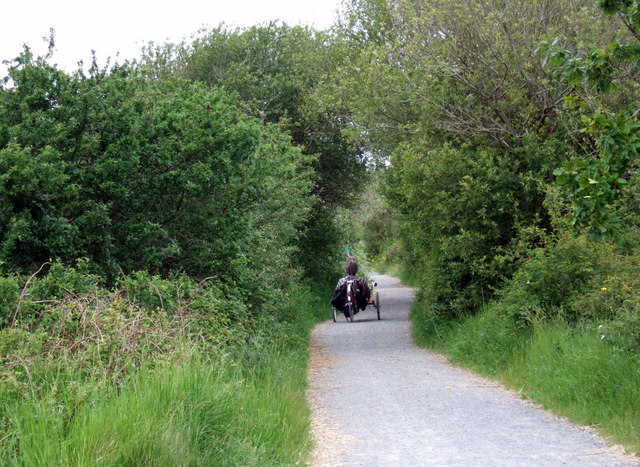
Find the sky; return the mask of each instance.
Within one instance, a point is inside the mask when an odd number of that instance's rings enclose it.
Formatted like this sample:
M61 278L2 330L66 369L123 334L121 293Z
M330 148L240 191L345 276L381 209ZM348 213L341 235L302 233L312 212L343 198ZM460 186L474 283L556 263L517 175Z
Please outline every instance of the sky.
M42 39L48 37L50 28L55 29L55 48L52 62L69 72L76 70L78 61L83 60L87 69L91 59L91 50L95 50L99 66L105 65L109 56L113 62L138 57L141 46L150 41L161 43L166 41L177 42L189 38L203 27L214 27L222 23L235 27L246 27L278 19L289 24L305 24L321 29L327 28L334 22L336 11L340 8L341 0L130 0L105 0L98 2L94 0L6 0L0 8L0 62L17 57L25 43L37 54L45 54L48 44ZM5 76L6 66L0 66L0 77Z

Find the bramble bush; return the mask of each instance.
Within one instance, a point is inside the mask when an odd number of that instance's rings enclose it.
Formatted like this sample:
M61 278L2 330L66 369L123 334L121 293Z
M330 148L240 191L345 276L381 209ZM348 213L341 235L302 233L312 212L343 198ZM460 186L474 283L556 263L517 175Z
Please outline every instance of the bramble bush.
M183 275L168 280L141 272L120 278L121 289L105 290L96 283L90 292L74 293L65 287L63 298L40 301L34 292L44 283L49 287L65 284L77 271L59 266L55 277L34 277L29 283L22 301L31 314L20 314L16 324L0 329L0 464L32 463L35 458L46 463L86 456L94 460L101 455L86 449L87 444L107 446L112 456L139 459L135 463L158 463L159 455L151 446L157 443L166 454L166 430L180 432L179 446L190 439L190 454L195 459L205 455L217 464L230 457L265 461L282 456L303 456L308 434L298 426L305 425L304 386L304 358L308 332L326 301L315 298L307 287L292 288L278 313L246 320L246 306L229 292L228 285L214 279L197 282ZM182 373L177 369L185 367L211 375L193 387L206 388L206 400L199 403L182 391ZM225 397L224 411L206 404L207 400ZM18 277L11 292L16 300L26 278ZM125 413L116 408L120 403L130 407ZM148 420L142 432L139 420ZM5 296L12 309L17 304ZM145 439L132 446L131 439ZM162 405L170 398L170 408ZM178 410L177 419L170 410Z
M581 313L573 313L572 301L593 288L604 271L604 267L597 252L597 245L582 238L567 237L551 243L544 248L533 250L506 287L501 292L500 301L516 323L524 325L533 323L538 319L564 313L567 318L575 320Z

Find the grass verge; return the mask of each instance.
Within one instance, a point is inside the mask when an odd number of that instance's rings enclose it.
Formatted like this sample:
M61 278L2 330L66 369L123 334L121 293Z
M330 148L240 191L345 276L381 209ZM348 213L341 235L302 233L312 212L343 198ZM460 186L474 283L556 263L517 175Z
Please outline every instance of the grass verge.
M489 305L474 316L460 321L438 326L427 334L420 332L419 309L424 303L416 303L412 319L414 339L420 344L447 355L451 362L471 369L483 375L499 381L528 399L578 424L592 426L611 441L624 446L636 455L640 454L640 359L637 354L617 349L606 342L595 325L569 324L560 319L542 321L527 329L517 329L501 314L498 306Z
M14 414L15 425L20 433L20 452L8 462L15 465L146 465L295 465L302 462L308 449L306 405L304 399L304 366L300 361L284 360L270 373L257 374L224 361L213 362L196 354L155 371L141 373L118 391L113 390L95 402L80 409L68 427L54 407L42 401L28 401L16 407Z
M189 340L183 341L178 357L145 367L120 385L104 385L71 411L60 404L60 399L45 396L54 392L25 394L20 399L6 401L5 412L10 414L7 436L0 443L0 465L71 465L75 466L116 465L156 466L165 465L224 465L265 466L305 464L311 448L309 433L310 414L306 401L306 373L309 329L323 316L317 316L328 308L308 290L301 289L294 292L288 305L291 309L290 321L275 323L266 331L248 337L246 347L226 349L228 353L202 352ZM57 384L74 384L74 382L60 380Z

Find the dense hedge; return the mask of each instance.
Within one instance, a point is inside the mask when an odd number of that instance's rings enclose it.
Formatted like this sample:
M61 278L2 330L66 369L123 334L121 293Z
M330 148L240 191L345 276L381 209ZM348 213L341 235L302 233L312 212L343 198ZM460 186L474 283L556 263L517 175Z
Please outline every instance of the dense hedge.
M230 280L258 284L277 279L287 272L287 257L314 199L309 195L312 184L311 157L302 155L279 130L248 116L224 92L181 80L152 81L137 77L134 70L123 66L107 72L95 71L88 77L78 73L70 76L25 52L20 62L10 69L10 84L0 91L0 265L6 271L33 271L52 258L69 263L80 257L88 258L94 270L112 284L120 272L146 270L166 273L172 270L184 271L193 277L224 276Z
M141 400L134 393L164 372L170 382L181 367L220 381L207 392L216 397L232 397L236 386L255 384L225 412L232 420L216 422L202 419L202 430L218 429L220 435L204 449L202 433L193 433L190 417L175 425L177 419L150 406L136 417L158 417L191 440L194 459L203 454L219 463L231 458L272 460L304 457L308 436L303 429L291 438L290 426L307 423L305 409L297 394L304 389L303 358L309 328L322 308L316 295L328 293L324 283L334 282L335 259L343 247L341 230L318 190L318 155L292 140L290 130L252 115L249 102L235 91L176 76L151 76L148 68L131 65L66 73L50 63L50 57L33 57L28 48L11 63L0 96L0 462L29 463L29 458L95 456L83 441L70 448L77 417L97 417L94 407L108 408L114 400ZM153 447L143 453L127 444L132 435L124 433L119 457L153 463ZM256 403L251 412L266 426L258 436L241 411L248 402ZM197 410L191 399L178 391L171 399L177 410ZM314 294L302 281L304 273L315 273ZM172 383L145 397L160 397L177 388ZM31 424L39 416L47 419L47 429ZM150 425L149 439L158 439L159 428ZM282 390L289 400L283 402L275 387L291 384ZM278 358L295 358L295 365L288 366ZM296 419L286 427L280 417ZM206 417L218 417L215 406ZM295 259L312 255L303 263Z

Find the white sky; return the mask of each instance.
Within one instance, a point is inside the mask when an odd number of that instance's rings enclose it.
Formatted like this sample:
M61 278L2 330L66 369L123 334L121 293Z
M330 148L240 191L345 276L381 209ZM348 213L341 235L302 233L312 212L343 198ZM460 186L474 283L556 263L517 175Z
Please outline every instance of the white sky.
M230 26L245 27L277 19L290 24L306 24L321 29L328 28L334 22L336 10L340 8L342 0L123 0L4 0L0 6L0 62L16 57L22 51L22 44L27 43L36 54L45 54L46 44L42 38L48 37L50 27L55 29L55 51L52 61L68 72L76 70L78 60L84 60L85 69L89 66L92 48L96 51L99 65L103 66L110 55L112 64L116 59L121 62L125 59L137 57L141 46L149 41L160 42L170 41L178 42L191 36L204 26L214 27L223 22ZM6 67L0 64L0 78L5 75Z

